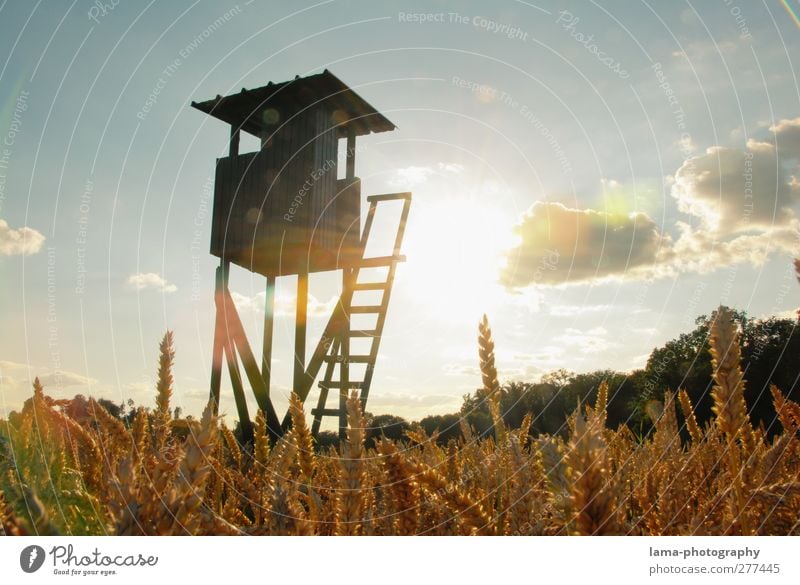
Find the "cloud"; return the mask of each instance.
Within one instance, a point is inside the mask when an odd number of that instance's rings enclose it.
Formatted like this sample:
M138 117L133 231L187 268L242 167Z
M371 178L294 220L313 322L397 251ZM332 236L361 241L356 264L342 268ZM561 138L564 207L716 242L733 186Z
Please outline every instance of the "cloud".
M689 157L666 182L680 212L689 215L694 221L677 220L670 231L660 230L649 216L641 212L626 214L570 208L558 203L536 202L515 228L521 242L507 254L507 264L501 271L500 282L510 289L536 284L554 285L615 280L635 280L672 277L680 273L708 273L723 267L743 263L762 266L773 252L800 255L800 221L793 210L800 199L800 178L791 172L800 158L800 118L779 121L770 128L772 136L762 141L749 140L744 150L713 145L702 154ZM620 187L612 181L603 181L606 187Z
M31 255L39 252L45 240L45 236L36 230L28 227L23 227L15 229L10 228L8 224L5 220L0 219L0 255L10 256L19 255Z
M438 162L437 167L440 171L448 173L459 174L463 172L464 168L463 164L455 163L448 163Z
M456 409L460 406L461 400L461 396L445 394L428 394L396 392L381 392L370 396L370 405L374 407L380 407L384 409L389 409L393 407L424 407L448 405L456 405Z
M786 310L769 313L764 314L759 318L764 319L774 318L779 319L786 319L794 321L798 320L798 314L797 309L788 309Z
M602 304L590 305L584 304L580 305L570 304L557 304L553 305L547 306L545 310L549 315L557 317L575 317L591 313L603 313L607 312L611 309L611 305L607 304Z
M781 158L792 159L796 159L800 158L800 117L792 119L783 119L769 128L773 135L772 142L777 145L777 152Z
M57 371L55 372L46 374L39 376L40 381L45 388L51 387L54 388L66 388L74 386L89 386L97 383L96 379L90 378L73 372L65 371Z
M395 171L390 181L391 185L405 185L411 187L425 182L428 178L436 173L433 168L422 166L407 166L409 167L400 168Z
M251 296L232 291L231 296L238 310L244 312L248 311L258 313L264 313L266 295L263 291ZM307 313L309 317L330 316L335 306L340 297L333 297L326 301L321 301L312 295L309 295ZM277 296L275 300L274 314L277 316L295 316L296 298L289 296Z
M551 367L558 364L563 363L566 352L566 348L559 345L547 345L539 347L536 351L528 353L514 353L512 361L525 364L532 364L541 368Z
M0 360L0 416L4 416L13 410L21 408L23 404L33 393L32 383L36 375L45 388L46 393L55 398L69 398L75 392L67 389L79 386L89 386L97 384L97 380L69 371L48 371L35 365L31 365L4 360Z
M178 290L175 285L168 282L158 274L154 273L141 273L129 276L127 283L133 286L138 291L147 289L151 289L166 293L173 293Z
M668 277L683 272L706 273L728 266L741 263L759 266L763 265L772 253L782 251L796 256L800 250L800 222L792 220L785 226L765 229L757 233L740 235L727 240L721 239L718 234L700 229L695 231L687 224L678 221L677 227L683 233L671 248L665 249L660 256L660 262L649 276L655 277L664 276Z
M731 234L757 228L768 228L778 225L786 225L793 217L791 206L797 202L798 192L783 168L773 145L769 143L750 141L746 150L734 149L716 146L707 149L705 153L687 159L675 174L671 194L676 200L680 211L699 218L705 226L721 234Z
M534 283L554 285L569 282L590 281L620 274L635 268L652 264L656 259L659 248L669 239L662 235L651 218L642 212L627 214L569 208L559 203L536 202L515 229L521 243L508 253L507 264L501 274L501 283L511 288L522 287Z
M597 327L587 330L581 330L573 328L567 328L564 333L556 337L554 341L559 342L565 346L570 348L571 351L578 350L581 354L598 353L611 348L618 347L617 343L608 340L608 331L602 327Z
M448 175L459 174L463 172L464 166L458 163L452 163L440 162L433 166L419 166L413 165L406 167L396 169L388 180L389 184L398 187L412 187L424 183L433 176L444 176Z
M443 365L442 369L445 375L452 376L468 376L479 377L481 374L479 367L473 364L457 363L449 363Z
M28 364L19 363L6 360L0 360L0 373L11 370L23 369L27 369L29 367Z

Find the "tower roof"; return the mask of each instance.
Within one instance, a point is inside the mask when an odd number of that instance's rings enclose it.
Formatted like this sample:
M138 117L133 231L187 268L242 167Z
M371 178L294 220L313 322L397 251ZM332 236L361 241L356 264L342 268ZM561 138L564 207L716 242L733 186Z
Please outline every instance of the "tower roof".
M279 121L317 105L324 105L333 115L341 136L346 136L351 127L357 136L394 130L396 126L344 83L326 69L322 73L278 83L269 83L265 86L249 90L243 88L241 92L227 96L221 96L202 102L191 102L192 107L256 136L261 136L264 132L274 128L275 118L263 115L266 110L273 109L280 115Z

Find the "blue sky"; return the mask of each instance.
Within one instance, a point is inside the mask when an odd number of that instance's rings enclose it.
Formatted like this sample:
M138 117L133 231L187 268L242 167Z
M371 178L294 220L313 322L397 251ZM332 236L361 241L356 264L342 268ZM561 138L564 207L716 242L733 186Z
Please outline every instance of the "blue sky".
M213 317L214 258L207 253L214 158L225 155L228 127L188 106L193 101L329 69L397 124L397 131L361 139L357 165L365 193L413 190L415 196L406 244L407 263L400 267L368 410L414 417L457 410L462 395L478 387L476 329L483 311L493 324L502 378L532 380L557 367L581 372L606 367L627 371L643 365L651 349L692 326L694 317L724 303L760 316L790 311L798 304L789 262L796 252L800 99L797 78L798 29L781 2L705 2L466 2L177 2L98 4L82 0L62 3L4 2L0 5L0 335L0 410L16 409L28 395L32 376L42 375L54 395L90 394L151 404L159 339L167 327L176 331L176 404L197 413L207 396ZM290 381L293 281L280 282L276 336L276 400L281 406ZM257 352L264 279L237 270L230 283ZM334 275L312 278L311 341L320 330L337 288ZM243 151L255 148L255 139L243 141ZM228 397L222 411L235 412Z

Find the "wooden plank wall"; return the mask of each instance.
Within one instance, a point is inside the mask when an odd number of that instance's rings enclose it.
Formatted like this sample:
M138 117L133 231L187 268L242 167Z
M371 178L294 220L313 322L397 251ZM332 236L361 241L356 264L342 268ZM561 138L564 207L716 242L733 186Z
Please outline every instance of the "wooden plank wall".
M354 190L336 191L343 186L337 179L338 136L330 115L322 107L281 124L270 136L262 140L262 149L258 152L218 159L215 192L211 253L222 258L224 248L227 259L250 270L267 275L295 274L299 267L298 263L309 256L309 247L313 244L311 256L318 262L310 267L312 271L336 269L336 257L345 236L342 230L343 223L352 224L354 212L360 214L360 202L353 203ZM344 215L338 211L343 207L348 211Z

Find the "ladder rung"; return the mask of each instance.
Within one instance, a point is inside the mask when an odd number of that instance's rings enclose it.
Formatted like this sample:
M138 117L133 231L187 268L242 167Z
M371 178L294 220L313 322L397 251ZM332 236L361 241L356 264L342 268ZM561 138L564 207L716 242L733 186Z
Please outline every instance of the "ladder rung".
M364 283L355 283L354 290L383 290L387 288L388 283L384 282L366 282Z
M341 414L339 409L324 409L313 408L311 411L311 415L316 417L327 416L335 416L337 417Z
M388 201L397 200L409 200L413 197L411 192L401 192L403 193L385 194L373 195L367 196L367 201L370 202Z
M399 262L405 262L407 258L403 255L393 255L389 256L385 256L359 259L357 263L359 267L374 267L389 266L394 263Z
M378 330L352 330L348 333L350 337L366 338L374 338L379 336Z
M322 381L317 385L321 388L333 389L337 389L342 388L342 381ZM361 389L363 386L363 382L355 381L349 381L347 384L347 389Z
M373 305L369 306L350 306L350 313L353 314L375 313L379 313L383 311L382 305Z
M347 358L348 363L369 363L372 361L371 356L367 355L352 355ZM326 355L324 358L325 361L339 363L344 361L341 355Z

